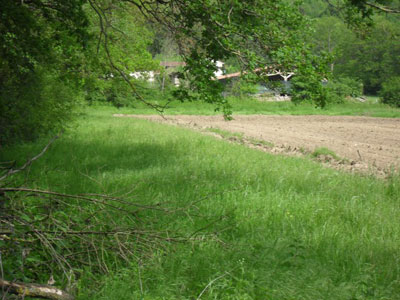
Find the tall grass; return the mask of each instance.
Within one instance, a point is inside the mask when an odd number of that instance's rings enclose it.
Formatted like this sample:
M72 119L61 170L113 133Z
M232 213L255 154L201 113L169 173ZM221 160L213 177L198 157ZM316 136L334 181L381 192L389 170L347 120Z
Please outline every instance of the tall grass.
M201 299L399 299L400 291L400 213L400 196L399 177L394 175L389 181L348 174L325 168L310 160L291 157L275 156L199 134L186 129L152 123L142 120L114 118L104 109L99 111L91 110L80 119L79 123L62 137L40 161L35 162L29 173L29 185L72 193L120 193L133 189L135 201L148 204L163 203L172 207L183 207L199 199L195 211L204 217L195 218L182 214L166 214L160 218L151 220L151 213L144 219L156 228L169 228L194 239L186 243L172 243L121 269L117 269L101 279L85 272L79 282L79 299L196 299L201 293ZM24 158L41 148L39 143L4 149L1 159Z
M369 97L365 103L347 101L341 104L330 104L324 109L318 108L314 105L310 103L305 103L297 105L291 102L263 102L251 97L243 98L236 98L232 97L227 99L232 107L233 114L251 114L284 115L344 115L359 116L382 117L391 117L396 118L400 117L400 109L383 104L377 101L376 97ZM201 102L186 102L182 103L178 101L173 101L166 106L165 114L195 114L208 115L221 114L221 112L215 111L215 105ZM114 110L120 113L149 114L154 114L154 110L140 103L132 103L133 107L128 107ZM149 102L163 105L167 102L159 101L150 101Z

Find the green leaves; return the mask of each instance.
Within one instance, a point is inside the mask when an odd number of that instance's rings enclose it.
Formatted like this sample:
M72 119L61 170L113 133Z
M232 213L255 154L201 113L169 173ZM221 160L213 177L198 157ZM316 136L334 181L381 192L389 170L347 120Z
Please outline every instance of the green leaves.
M273 0L235 1L226 1L220 2L203 0L201 1L173 1L175 11L179 11L179 18L172 20L168 23L176 34L184 59L187 64L186 69L191 94L195 93L199 99L214 103L224 103L222 96L223 87L214 80L215 63L217 60L224 61L230 61L237 65L243 74L255 74L260 82L266 73L277 71L286 72L292 72L307 64L316 66L317 59L313 59L308 47L304 42L308 33L308 20L299 11L300 1L290 2L282 0ZM245 76L244 80L255 81L251 76ZM322 78L323 74L316 72ZM179 95L185 95L181 91Z
M394 106L400 107L400 76L399 76L388 79L386 82L383 83L383 87L380 93L381 101L384 103Z
M0 3L0 128L0 145L8 144L20 140L32 140L44 133L59 129L62 123L71 116L71 108L77 100L79 93L77 86L79 82L83 48L87 39L86 29L87 21L82 9L83 0L54 1L50 4L46 1L15 1L7 0Z

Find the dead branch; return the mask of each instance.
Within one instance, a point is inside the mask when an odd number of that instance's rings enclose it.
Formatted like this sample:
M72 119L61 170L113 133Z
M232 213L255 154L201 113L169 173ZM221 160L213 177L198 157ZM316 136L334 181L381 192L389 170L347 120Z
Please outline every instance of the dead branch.
M6 245L0 249L7 261L12 261L19 256L22 262L21 271L28 270L34 271L40 269L41 273L56 274L60 281L66 281L71 284L71 274L78 274L82 265L88 266L94 273L108 273L115 263L128 263L134 260L138 261L150 255L156 249L166 249L166 243L179 243L198 240L197 233L206 229L222 218L214 216L199 215L198 203L210 198L211 195L196 200L184 207L169 207L170 203L162 202L149 205L134 203L125 194L121 196L101 194L80 194L76 195L24 187L13 187L12 175L25 169L47 151L49 145L57 138L54 138L40 153L25 163L21 168L9 171L10 181L6 180L0 188L0 196L4 199L3 208L0 212L0 240ZM153 221L146 222L147 211L152 211L151 217L169 214L178 214L210 220L216 219L191 235L181 235L177 232L158 228ZM3 280L0 285L5 293L54 299L73 299L56 288L36 285L30 285ZM38 282L39 278L34 276L31 281ZM5 273L0 278L12 275ZM24 259L35 256L34 260ZM43 290L50 294L40 294Z
M117 198L109 197L105 197L101 200L94 198L82 196L59 193L50 191L33 189L25 188L10 188L0 188L0 192L28 192L38 194L43 194L62 197L65 198L74 198L72 199L82 200L95 203L104 205L123 212L130 212L123 209L114 205L108 203L104 200L108 200L117 202L121 202ZM141 208L147 209L151 209L163 211L164 210L159 208L143 205L137 204L129 202L122 202L124 204ZM100 198L100 195L97 196Z
M0 279L0 288L2 288L10 293L17 295L21 297L33 297L49 299L56 300L73 300L74 298L73 296L62 290L52 286L48 285L31 284L19 282L11 282L6 280Z
M27 161L23 166L17 169L14 169L10 168L6 174L1 177L0 176L0 181L1 181L12 175L22 171L24 170L31 165L34 161L38 159L47 151L50 146L55 140L59 138L59 135L55 135L50 141L42 150L41 152L32 158Z

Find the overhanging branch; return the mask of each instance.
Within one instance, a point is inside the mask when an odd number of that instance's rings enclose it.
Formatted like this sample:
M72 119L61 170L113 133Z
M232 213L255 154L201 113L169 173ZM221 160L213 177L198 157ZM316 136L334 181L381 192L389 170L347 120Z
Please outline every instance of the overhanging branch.
M366 5L378 10L388 13L396 13L396 14L400 13L400 10L387 7L378 5L373 3L367 2L365 3Z

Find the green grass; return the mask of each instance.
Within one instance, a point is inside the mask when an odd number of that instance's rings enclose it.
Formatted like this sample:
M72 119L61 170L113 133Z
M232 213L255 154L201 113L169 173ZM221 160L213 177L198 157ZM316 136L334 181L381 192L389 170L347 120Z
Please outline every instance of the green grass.
M206 131L215 133L226 139L235 138L239 140L243 140L244 135L241 133L236 132L232 132L224 130L217 128L207 128Z
M400 117L400 109L379 103L376 97L367 97L366 103L347 101L342 104L332 104L323 109L315 107L313 104L307 103L296 105L291 102L262 102L252 98L246 98L242 99L236 98L229 98L228 100L232 107L233 114L256 114L279 115L343 115L360 116L383 117L391 117L396 118ZM215 105L199 102L186 102L182 103L178 101L174 101L168 104L168 108L165 110L165 114L187 114L208 115L221 114L221 112L215 111ZM121 108L120 110L114 109L120 113L149 114L154 114L154 110L140 103L136 103L133 108ZM159 100L158 104L165 104Z
M274 143L268 141L260 140L252 138L248 138L247 140L252 144L254 145L258 145L266 147L271 148L275 146Z
M134 189L135 201L148 204L161 202L179 208L199 199L205 199L195 205L197 213L208 217L193 217L183 214L167 214L151 221L154 228L168 228L189 235L201 228L206 228L193 235L197 240L186 243L172 243L137 262L99 278L86 273L80 278L78 299L196 299L203 291L202 299L399 299L400 291L400 203L399 176L395 175L388 181L344 173L324 168L319 164L306 159L273 155L180 128L127 118L111 118L110 113L114 110L92 110L51 147L49 152L31 167L28 181L30 186L72 193L114 193ZM1 161L18 157L20 162L38 151L46 141L2 149ZM209 226L210 220L219 220Z
M311 154L311 156L316 158L322 156L322 155L326 156L330 156L336 160L340 160L341 158L333 151L329 149L324 147L322 147L315 149Z
M247 143L249 144L262 146L270 148L274 147L273 143L268 141L260 140L254 138L248 137L244 137L243 133L227 131L228 130L224 130L217 128L207 128L206 131L214 133L220 135L222 138L240 143Z

